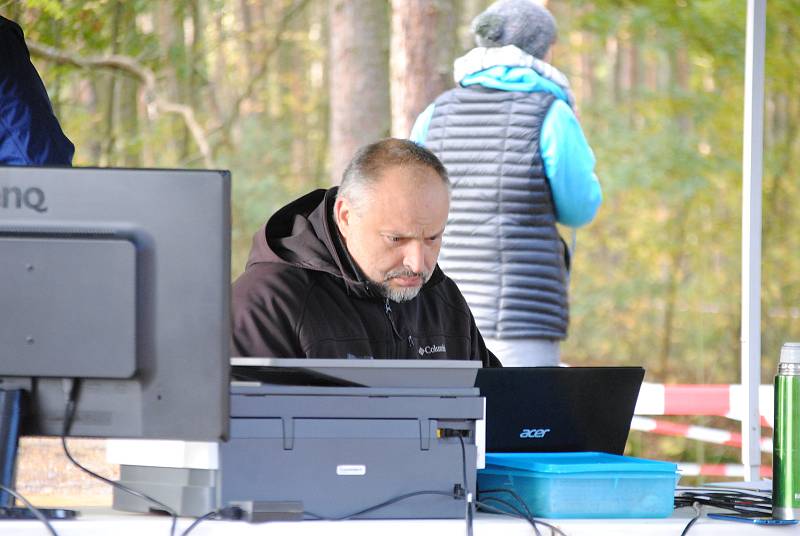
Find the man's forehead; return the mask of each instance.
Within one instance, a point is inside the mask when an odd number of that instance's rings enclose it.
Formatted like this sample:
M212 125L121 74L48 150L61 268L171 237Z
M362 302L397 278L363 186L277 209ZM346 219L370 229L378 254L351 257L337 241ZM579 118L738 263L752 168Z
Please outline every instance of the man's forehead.
M379 173L373 185L375 189L387 189L401 187L406 187L410 189L415 189L421 186L433 185L438 186L447 187L441 176L432 167L419 163L410 163L406 164L399 164L386 167Z
M368 209L391 214L400 211L419 211L432 212L449 211L449 189L435 173L433 177L410 175L403 176L402 171L397 174L385 176L381 182L376 184L377 188L372 188L366 205Z

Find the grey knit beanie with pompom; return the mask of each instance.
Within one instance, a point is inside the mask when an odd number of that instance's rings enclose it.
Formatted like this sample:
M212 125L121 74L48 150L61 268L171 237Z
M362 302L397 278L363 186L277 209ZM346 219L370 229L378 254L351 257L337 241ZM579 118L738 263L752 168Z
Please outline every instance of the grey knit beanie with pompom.
M508 45L514 45L536 58L543 59L551 46L555 42L557 31L555 19L546 8L531 0L499 0L490 6L473 20L471 28L477 45L483 47L500 47Z

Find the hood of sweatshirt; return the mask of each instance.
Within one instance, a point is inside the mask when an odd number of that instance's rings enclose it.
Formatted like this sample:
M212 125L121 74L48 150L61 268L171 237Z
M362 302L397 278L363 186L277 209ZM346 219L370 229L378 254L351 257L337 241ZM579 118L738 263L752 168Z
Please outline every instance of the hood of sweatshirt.
M299 198L280 209L254 235L247 268L262 263L281 263L308 270L323 272L340 279L347 289L348 294L363 298L383 298L381 288L370 281L350 256L333 218L333 211L338 188L318 189ZM428 282L423 286L423 290L440 282L444 276L437 266Z

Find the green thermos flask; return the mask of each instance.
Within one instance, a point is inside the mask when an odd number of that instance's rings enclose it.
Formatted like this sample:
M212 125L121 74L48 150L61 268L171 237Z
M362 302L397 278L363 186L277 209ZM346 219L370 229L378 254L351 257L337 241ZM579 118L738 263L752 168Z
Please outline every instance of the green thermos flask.
M779 519L800 519L800 343L786 343L782 346L774 388L774 425L773 448L773 517Z

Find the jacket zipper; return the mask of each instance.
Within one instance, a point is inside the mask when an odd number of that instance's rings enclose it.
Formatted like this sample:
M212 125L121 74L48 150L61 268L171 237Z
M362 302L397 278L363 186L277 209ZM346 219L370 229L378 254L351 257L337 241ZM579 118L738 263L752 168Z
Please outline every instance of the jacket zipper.
M393 333L397 338L398 340L402 341L404 338L399 332L395 323L395 321L392 315L392 309L389 302L389 298L385 298L384 309L387 317L391 326ZM411 337L409 335L408 340L409 348L412 344Z
M393 333L399 340L403 340L403 338L399 332L395 323L394 319L392 315L392 309L389 302L389 298L385 298L385 313L388 318L390 324L392 328ZM409 334L406 340L409 349L413 349L414 345L413 337ZM416 356L418 359L420 357Z
M400 340L404 339L400 334L397 328L392 315L392 310L387 297L385 300L385 312L393 331L394 335Z

